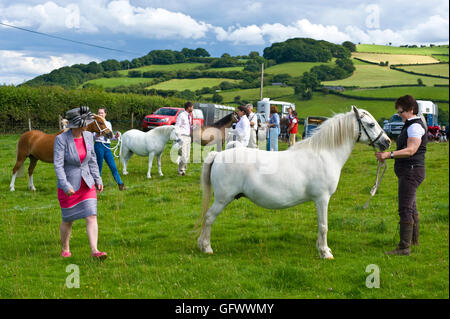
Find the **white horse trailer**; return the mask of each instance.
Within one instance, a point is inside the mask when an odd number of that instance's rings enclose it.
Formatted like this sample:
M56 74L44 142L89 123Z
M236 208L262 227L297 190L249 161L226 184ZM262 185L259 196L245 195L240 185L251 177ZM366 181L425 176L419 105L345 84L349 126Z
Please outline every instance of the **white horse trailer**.
M202 110L204 119L204 126L209 126L226 116L231 113L235 112L235 107L214 104L208 103L194 103L194 109L197 109Z
M277 106L279 110L281 113L281 118L287 116L288 112L288 108L291 107L294 111L295 109L295 104L289 102L279 101L270 100L270 98L263 98L263 100L257 102L257 112L266 114L266 119L268 119L270 115L270 107L273 105Z

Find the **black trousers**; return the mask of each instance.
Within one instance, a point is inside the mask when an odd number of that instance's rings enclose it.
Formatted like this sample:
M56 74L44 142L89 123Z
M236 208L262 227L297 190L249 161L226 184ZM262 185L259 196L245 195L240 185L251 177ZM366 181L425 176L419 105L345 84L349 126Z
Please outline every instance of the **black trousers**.
M416 193L417 189L422 182L425 178L425 167L399 167L395 166L395 172L398 178L398 211L400 218L400 223L404 223L413 224L414 220L413 215L418 215L418 212L416 204Z

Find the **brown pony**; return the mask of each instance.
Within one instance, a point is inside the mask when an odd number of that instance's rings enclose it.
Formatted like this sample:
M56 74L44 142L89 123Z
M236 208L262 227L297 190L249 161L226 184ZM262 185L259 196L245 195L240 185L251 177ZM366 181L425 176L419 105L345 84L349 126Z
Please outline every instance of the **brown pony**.
M10 192L15 190L14 186L16 177L20 177L23 176L24 166L24 162L28 156L30 159L30 164L28 169L29 177L29 181L28 188L34 192L36 189L33 183L33 172L38 160L49 163L53 163L53 149L56 136L66 131L66 129L54 134L47 134L38 130L29 131L21 135L17 144L16 153L16 161L13 172L10 188ZM87 126L87 131L98 133L109 138L113 137L112 132L106 127L105 120L100 116L94 114L95 121Z
M215 141L220 145L218 138L221 137L222 144L224 143L226 138L225 133L225 129L231 127L233 123L239 122L239 118L236 112L234 112L227 115L210 126L202 127L201 130L201 145L204 146L209 144ZM221 135L219 137L219 131Z

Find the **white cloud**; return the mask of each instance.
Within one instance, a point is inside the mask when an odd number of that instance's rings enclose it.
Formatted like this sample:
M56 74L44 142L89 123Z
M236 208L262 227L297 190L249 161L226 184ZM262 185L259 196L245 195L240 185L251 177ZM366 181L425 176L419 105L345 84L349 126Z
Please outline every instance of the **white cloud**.
M0 50L0 75L1 73L0 83L13 84L18 84L24 81L33 78L38 75L51 72L52 70L60 68L64 66L68 66L79 63L88 63L92 61L96 61L99 62L99 60L82 54L63 54L58 56L54 55L50 55L46 57L41 57L35 56L25 51Z
M0 9L0 21L20 27L37 27L38 31L54 33L60 31L74 30L78 32L107 32L122 33L159 39L170 38L198 39L204 37L211 25L196 20L185 14L178 12L172 12L161 8L137 7L130 4L130 0L102 1L88 1L84 0L79 3L70 3L65 6L61 6L52 1L33 6L18 4Z

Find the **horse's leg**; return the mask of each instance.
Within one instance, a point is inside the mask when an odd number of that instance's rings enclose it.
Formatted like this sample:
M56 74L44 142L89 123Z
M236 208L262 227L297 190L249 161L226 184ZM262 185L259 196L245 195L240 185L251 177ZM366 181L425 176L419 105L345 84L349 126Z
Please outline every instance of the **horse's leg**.
M219 214L221 213L231 200L225 204L216 200L208 210L205 216L201 235L198 239L198 246L201 251L209 254L213 254L213 251L211 247L210 240L211 231L212 225L216 219Z
M21 151L20 148L20 140L17 152L16 162L14 167L13 168L13 173L10 185L10 191L15 191L15 181L16 177L19 177L23 175L24 167L24 163L26 159L28 156L25 151Z
M36 167L38 159L35 157L31 155L29 156L30 160L30 164L28 169L29 177L29 181L28 188L33 191L36 191L36 189L33 182L33 176L34 168Z
M330 249L327 244L327 236L328 226L327 213L329 200L330 196L325 196L315 200L317 210L318 224L318 232L317 247L321 258L330 259L334 258L332 254Z
M157 156L158 170L160 176L164 176L162 172L161 163L162 152Z
M155 154L152 152L150 152L149 155L149 161L148 165L147 178L151 179L151 171L153 159Z
M131 157L133 153L129 151L129 150L126 146L122 146L121 154L120 159L122 163L123 169L123 175L128 175L127 166L127 164Z

